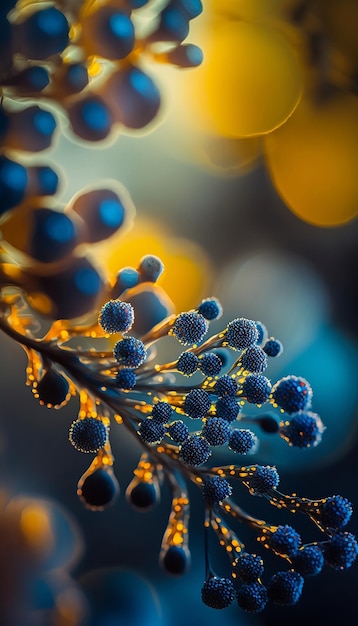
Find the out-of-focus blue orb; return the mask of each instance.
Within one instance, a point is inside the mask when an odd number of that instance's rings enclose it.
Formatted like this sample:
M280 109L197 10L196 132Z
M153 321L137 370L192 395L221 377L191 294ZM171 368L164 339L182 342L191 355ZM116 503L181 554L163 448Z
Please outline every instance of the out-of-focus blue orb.
M257 249L257 253L247 258L239 257L222 271L217 282L215 293L223 305L224 315L220 322L243 316L263 322L267 328L269 336L274 336L284 343L284 352L279 362L290 360L311 342L321 324L327 317L329 309L329 300L324 284L317 273L301 258L277 252L269 249L263 250Z
M126 626L162 626L162 621L158 599L153 589L145 579L132 571L118 568L104 568L94 570L84 575L79 582L88 600L90 609L90 620L87 626L118 626L122 624Z

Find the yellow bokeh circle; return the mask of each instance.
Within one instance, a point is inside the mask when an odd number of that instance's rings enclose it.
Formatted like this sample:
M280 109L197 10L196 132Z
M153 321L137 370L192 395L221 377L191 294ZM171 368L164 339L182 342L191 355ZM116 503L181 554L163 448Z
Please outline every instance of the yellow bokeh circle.
M268 168L274 185L286 204L298 217L312 224L322 226L333 226L345 223L355 217L358 212L358 98L347 94L340 94L319 105L304 99L287 123L265 138L264 146Z
M204 61L201 67L197 69L193 83L194 97L213 132L229 137L243 137L257 135L269 132L281 125L292 113L299 102L302 86L300 65L294 49L280 32L268 24L250 23L252 22L236 21L223 21L216 24L214 30L208 29L204 45Z

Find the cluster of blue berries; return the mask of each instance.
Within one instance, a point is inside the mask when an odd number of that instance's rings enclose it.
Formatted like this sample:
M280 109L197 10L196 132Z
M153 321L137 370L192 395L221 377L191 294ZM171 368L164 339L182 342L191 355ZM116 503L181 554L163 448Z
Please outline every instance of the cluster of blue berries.
M329 540L302 545L301 535L292 526L270 526L260 521L262 534L258 539L278 556L285 559L291 565L289 569L279 571L270 576L267 583L263 584L264 570L264 562L261 556L253 553L246 552L244 544L235 539L231 539L231 549L235 548L237 553L232 562L232 579L218 577L209 566L206 580L202 588L202 601L210 607L218 609L226 608L236 599L240 608L249 613L259 613L270 603L283 606L291 606L297 603L301 596L306 579L319 574L325 565L342 570L350 568L358 554L358 543L351 533L341 530L350 518L352 510L350 503L339 495L325 500L322 509L317 509L318 516L325 506L331 511L333 526ZM212 505L212 490L207 490L209 496L207 502ZM216 518L214 528L221 524L221 520ZM224 497L230 496L230 491L223 490ZM251 518L251 525L255 526L258 521ZM223 527L226 536L229 529Z
M145 257L139 268L126 268L114 283L93 260L90 247L124 230L131 224L134 208L126 190L114 181L110 186L97 185L81 190L65 205L55 198L61 186L61 178L56 168L49 164L30 162L27 156L47 152L53 145L63 117L68 121L61 130L70 133L73 141L82 140L91 145L116 136L121 128L137 129L149 125L156 117L161 105L161 94L154 81L143 67L145 58L180 67L193 67L201 63L202 57L199 47L185 42L191 21L202 13L201 0L169 0L154 8L148 0L50 0L46 2L23 2L19 0L2 0L0 10L0 225L2 243L0 273L1 285L15 285L23 291L34 309L48 318L70 320L84 317L101 306L103 302L142 282L156 282L163 268L154 256Z
M236 600L240 608L249 613L260 613L268 602L285 606L298 602L307 578L318 575L324 566L343 571L353 565L358 553L356 538L346 530L353 508L344 496L335 495L318 500L280 493L277 467L254 464L242 465L242 458L257 451L261 432L279 436L291 446L305 448L318 446L325 429L320 416L312 410L312 388L304 378L291 375L272 383L265 373L271 358L278 358L284 348L279 340L269 335L263 323L238 316L220 332L208 337L210 322L221 319L222 307L216 298L204 298L194 310L170 315L170 304L153 287L164 269L159 257L145 255L136 267L124 267L112 280L103 275L83 249L109 238L128 225L135 210L126 191L118 184L81 190L65 207L53 205L60 181L58 173L49 165L28 165L24 155L49 149L55 137L59 110L66 114L73 137L94 143L111 137L117 128L139 129L153 122L161 108L161 93L141 64L143 56L184 68L201 64L202 54L198 47L185 43L191 21L202 12L201 0L164 0L154 17L148 0L95 1L53 0L31 4L15 0L3 0L0 9L0 218L2 242L0 274L1 293L0 329L25 348L29 361L27 377L35 398L48 407L60 408L75 394L79 399L79 413L69 428L69 441L77 451L95 456L78 481L77 493L84 506L100 511L114 503L119 493L110 441L110 430L114 423L124 424L143 450L132 480L126 490L126 499L136 510L149 510L159 501L161 485L165 479L172 489L172 508L160 551L160 563L169 574L182 575L190 564L188 523L189 509L188 482L200 489L206 513L204 533L213 532L231 562L231 579L217 575L210 565L209 542L205 542L207 569L201 595L205 605L221 610ZM279 509L306 515L323 534L323 540L304 542L299 532L287 524L278 526L246 514L235 502L236 493L241 487ZM248 551L231 527L223 521L222 514L251 528L260 548L268 550L286 565L267 577L263 556ZM173 345L173 361L162 363L156 361L155 343L167 336ZM33 311L56 321L43 338L36 335ZM218 449L240 463L216 466L207 464ZM19 314L29 304L32 315Z
M113 296L100 309L96 325L89 323L71 333L37 339L24 330L10 326L17 306L9 299L7 321L0 319L0 327L34 356L30 368L34 395L49 406L60 407L71 394L79 394L80 405L78 415L69 428L69 441L77 451L95 456L78 482L77 492L82 503L91 510L102 510L114 503L119 493L119 486L113 470L114 459L110 443L110 430L114 423L124 424L142 448L143 452L131 482L126 489L126 499L137 510L148 511L159 501L161 485L165 479L173 489L172 509L162 543L159 560L166 572L177 576L186 572L190 563L188 523L189 511L188 483L194 483L200 491L206 513L204 533L213 532L231 562L231 578L218 575L210 565L209 541L205 542L206 572L201 594L203 602L209 607L223 609L235 601L247 613L259 613L269 603L285 606L294 605L300 599L306 579L319 574L325 566L344 571L353 564L358 554L358 542L346 528L352 513L352 505L344 496L336 495L317 500L279 492L280 475L274 465L242 464L242 458L258 450L261 431L282 437L289 445L300 448L315 447L320 441L325 428L320 417L311 411L313 394L309 382L299 376L285 376L273 384L264 374L269 360L282 354L282 343L269 336L263 323L238 317L214 335L208 336L210 321L221 319L222 307L216 298L207 298L191 311L169 315L141 334L136 329L136 304ZM323 540L304 541L300 532L288 524L277 525L244 513L235 500L240 487L280 509L305 515L323 534ZM247 549L234 530L223 519L223 515L250 528L260 548L269 551L285 564L272 574L267 572L263 555ZM121 273L120 285L129 277L125 294L130 297L135 273L155 282L163 269L159 258L147 256L142 259L137 270L126 268ZM171 362L159 363L153 346L164 337L169 338L175 355ZM241 462L227 465L207 464L219 448ZM68 343L77 337L91 337L91 343L101 340L101 346L87 351ZM262 404L270 407L271 415L260 415ZM248 405L256 405L257 413L244 411ZM108 350L103 349L103 339L109 342Z
M142 67L143 56L180 67L195 67L202 62L201 50L193 44L183 43L189 34L190 22L202 12L201 0L167 0L155 15L152 8L146 11L149 0L93 1L72 2L65 0L51 0L45 3L32 3L25 7L20 2L8 0L1 8L0 22L3 39L1 43L0 84L5 96L11 99L31 98L42 101L46 107L60 107L67 116L74 135L89 142L105 140L115 127L141 128L151 122L159 111L161 100L160 91L153 80ZM55 118L48 110L35 106L14 114L5 107L1 112L1 131L8 146L16 149L26 143L31 151L50 146L56 126ZM158 42L161 46L160 56L156 50ZM26 124L26 134L20 131Z

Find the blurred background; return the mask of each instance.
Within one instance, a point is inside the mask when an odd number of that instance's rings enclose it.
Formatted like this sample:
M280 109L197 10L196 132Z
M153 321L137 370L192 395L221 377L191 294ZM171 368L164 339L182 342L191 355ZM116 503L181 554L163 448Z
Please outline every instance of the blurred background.
M326 32L338 58L356 59L357 50L343 50L341 33L329 29L333 15L327 9L320 27L297 17L283 27L276 16L263 20L263 3L255 2L257 13L246 18L249 27L271 31L297 54L303 78L299 88L292 79L292 101L283 104L278 116L290 115L288 122L265 120L257 113L258 131L237 129L232 111L224 109L222 124L214 92L240 103L240 92L250 88L243 82L236 88L231 72L216 74L216 67L208 63L218 52L212 49L212 29L238 25L229 2L223 2L218 13L213 1L210 16L197 19L189 39L201 45L209 60L202 68L188 69L149 66L164 96L158 119L144 132L122 132L105 145L89 145L75 139L63 120L63 131L54 148L46 154L46 161L60 166L64 179L61 196L66 203L80 188L105 179L119 180L128 190L137 210L134 227L113 250L97 248L110 269L133 264L147 252L161 256L167 268L160 282L175 303L177 311L195 307L203 296L218 296L225 311L219 327L237 315L264 322L270 334L283 342L285 352L272 364L267 375L274 380L291 373L308 379L313 387L313 410L320 414L327 429L318 448L299 451L265 437L254 461L277 465L282 491L313 498L342 493L357 510L358 406L357 368L358 364L358 246L358 194L356 178L358 119L357 96L337 60L331 74L340 78L318 102L312 100L313 85L322 87L316 64L302 63L304 56L296 33ZM121 493L115 505L102 513L86 511L76 495L77 482L89 463L68 442L66 433L77 412L76 399L58 412L39 406L25 384L26 357L19 347L1 335L2 356L0 458L2 482L9 494L37 498L51 509L56 529L51 565L44 563L46 573L61 564L88 594L95 606L97 626L178 626L183 623L231 626L239 621L243 625L301 624L306 618L318 626L337 621L356 612L357 565L342 573L326 568L320 576L307 580L300 603L290 608L269 606L261 616L246 615L234 605L219 613L200 604L204 567L201 502L193 495L190 527L191 571L182 578L170 578L162 572L157 559L170 508L170 494L164 488L160 504L146 515L130 509L123 495L138 461L139 450L119 426L112 428L111 441ZM281 517L265 502L254 502L259 515L274 522ZM286 71L292 76L292 68L283 68L283 75L265 85L268 110L271 90L277 94ZM335 2L327 3L348 29L349 2L342 2L348 12L342 18ZM253 60L246 50L230 50L227 58ZM72 558L57 556L65 545L73 546ZM314 113L302 111L302 98L315 105ZM347 529L358 532L357 511ZM209 121L204 120L204 108L210 109ZM84 623L93 625L83 608Z

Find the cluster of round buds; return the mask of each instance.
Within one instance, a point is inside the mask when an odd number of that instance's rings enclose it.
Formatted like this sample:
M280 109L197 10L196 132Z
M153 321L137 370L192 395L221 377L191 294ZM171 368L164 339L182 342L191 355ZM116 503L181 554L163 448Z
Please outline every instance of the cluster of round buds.
M280 571L273 575L265 586L261 580L264 569L262 559L257 555L248 553L243 551L234 562L235 570L235 576L234 581L211 574L205 582L202 588L202 601L211 608L220 609L226 608L236 599L238 606L247 613L255 614L263 611L268 602L283 606L290 606L297 603L302 593L304 578L300 573L294 570Z
M58 178L49 167L24 166L4 156L0 156L0 194L2 215L1 230L3 245L8 260L17 267L16 283L26 294L32 306L43 314L53 319L70 319L82 317L98 308L112 288L108 280L89 257L89 247L110 237L129 225L135 212L127 191L115 182L111 187L101 187L86 189L75 195L66 206L55 206L48 196L56 193L57 185L52 185L52 180ZM13 272L2 278L3 284L11 284ZM84 255L83 243L88 244Z
M126 191L116 183L82 190L65 205L55 199L61 184L59 173L51 165L31 164L26 156L53 148L59 127L73 139L94 143L115 137L122 128L137 129L151 124L161 107L161 94L155 82L144 68L146 59L181 67L194 67L202 61L201 50L194 45L185 43L191 21L202 12L201 0L168 0L148 11L148 0L105 0L98 2L60 0L45 2L24 2L20 0L3 0L0 10L0 97L0 207L1 235L6 261L17 266L16 286L21 288L35 310L52 319L76 319L94 313L108 297L118 298L126 289L147 281L156 282L163 268L160 260L150 254L143 258L138 268L123 268L114 286L94 262L88 246L107 239L129 225L134 209ZM156 310L147 330L168 313L163 305L161 313ZM9 275L1 276L2 284L13 284L14 274L10 267Z
M190 561L188 538L189 499L185 481L190 481L201 490L206 513L205 532L213 529L232 564L232 579L218 576L208 568L202 590L202 600L209 608L224 609L236 600L239 607L249 613L259 613L269 603L285 606L294 605L300 598L305 578L319 574L325 565L337 570L349 569L358 555L358 544L353 534L344 530L352 514L352 506L346 498L336 495L316 501L278 492L280 478L275 466L255 464L208 466L218 447L237 458L257 451L259 441L258 430L281 437L291 445L303 448L318 445L324 428L319 416L310 411L312 391L307 381L297 376L286 376L273 384L260 372L259 363L266 363L266 334L258 322L241 318L231 321L224 330L204 339L211 321L221 314L221 308L214 298L203 301L196 309L176 315L170 315L142 334L136 330L137 306L131 297L134 287L125 288L127 299L113 297L101 307L96 325L84 326L79 336L88 337L91 331L102 342L98 350L73 349L71 344L59 336L57 344L51 332L44 341L30 339L24 330L20 341L39 356L31 371L34 393L46 406L60 406L75 390L75 381L81 381L79 415L69 428L69 441L77 451L96 455L79 481L77 492L85 507L100 511L114 502L120 490L113 472L109 435L110 420L125 424L144 450L126 493L126 501L140 511L150 510L159 500L161 481L166 478L173 491L172 508L164 535L159 560L165 570L174 575L184 574ZM247 488L250 495L264 498L276 508L305 514L325 536L324 540L304 544L300 533L289 524L273 525L247 514L235 502L236 486ZM221 519L221 511L252 528L260 546L289 563L288 570L275 572L268 581L264 581L264 563L260 556L249 552L231 529ZM122 283L143 279L143 283L155 281L161 272L161 262L155 257L142 257L137 270L123 272ZM168 363L157 363L156 342L168 336L172 338L167 343L177 347L178 356ZM263 403L278 413L282 421L260 409ZM111 350L103 350L103 341L110 343ZM245 403L257 406L257 416L250 405L245 411ZM1 320L2 328L11 323L12 315L9 322ZM18 330L12 328L10 336L17 336ZM112 334L120 335L113 343Z
M290 562L291 568L285 571L279 571L272 575L266 583L263 582L264 572L264 563L262 558L258 555L246 552L242 543L237 557L232 562L232 580L218 577L211 572L202 589L202 598L204 603L213 608L219 609L224 608L230 604L236 599L239 607L246 612L254 614L262 612L268 603L284 606L291 606L296 604L301 596L305 579L319 574L325 563L335 569L345 569L351 566L358 554L358 543L351 533L341 531L334 534L328 541L302 545L301 537L290 525L274 527L264 527L264 536L258 539L267 542L266 547ZM234 540L232 546L239 546L238 541ZM226 528L225 535L229 532Z
M12 98L32 97L43 101L46 106L60 107L68 117L72 133L81 139L92 142L106 139L117 127L140 128L152 122L160 107L161 99L160 92L154 81L142 68L143 57L181 67L195 67L202 62L202 53L196 45L183 43L189 32L190 22L202 12L201 0L167 0L149 20L145 9L148 1L133 0L71 3L62 0L57 2L34 3L24 7L21 2L9 2L0 14L1 30L4 34L0 67L0 84L5 94ZM9 121L5 139L9 145L13 145L12 125ZM52 135L48 120L44 121L40 135ZM157 43L161 43L161 54L157 52Z
M158 331L160 337L168 335L187 347L172 364L155 365L155 372L162 379L161 387L167 403L182 419L186 427L177 432L175 427L169 432L168 428L173 417L165 419L158 425L153 415L141 420L140 435L147 443L158 444L167 436L178 444L181 459L189 465L199 466L206 462L211 454L211 447L227 446L232 452L240 454L252 454L258 449L258 437L251 429L235 428L237 422L247 419L267 433L277 433L291 445L302 447L318 444L324 429L319 416L308 411L292 413L293 407L310 405L312 391L307 381L296 376L288 376L280 380L273 386L268 378L261 373L267 364L267 354L257 342L267 343L261 323L243 318L238 318L229 323L225 330L204 340L209 330L210 321L221 316L222 310L219 302L213 297L202 301L196 309L176 315L164 322ZM127 368L138 368L145 362L145 345L133 337L121 339L114 347L114 356L119 364ZM252 492L260 494L278 485L277 473L271 467L268 471L261 468L249 481ZM273 407L287 412L287 417L279 423L273 416L267 415L247 418L242 410L245 402L259 406L269 401ZM174 372L184 377L202 376L195 385L183 385L178 393L175 382L165 391L167 373ZM124 303L109 302L104 306L100 315L101 321L104 313L115 307L125 307ZM129 359L122 353L128 342L133 348L135 356ZM220 351L240 353L233 364ZM188 423L194 419L198 424L194 432L189 432ZM134 380L130 386L124 381L121 385L122 389L134 389ZM135 383L139 392L141 375L139 371ZM150 332L147 337L150 342Z

